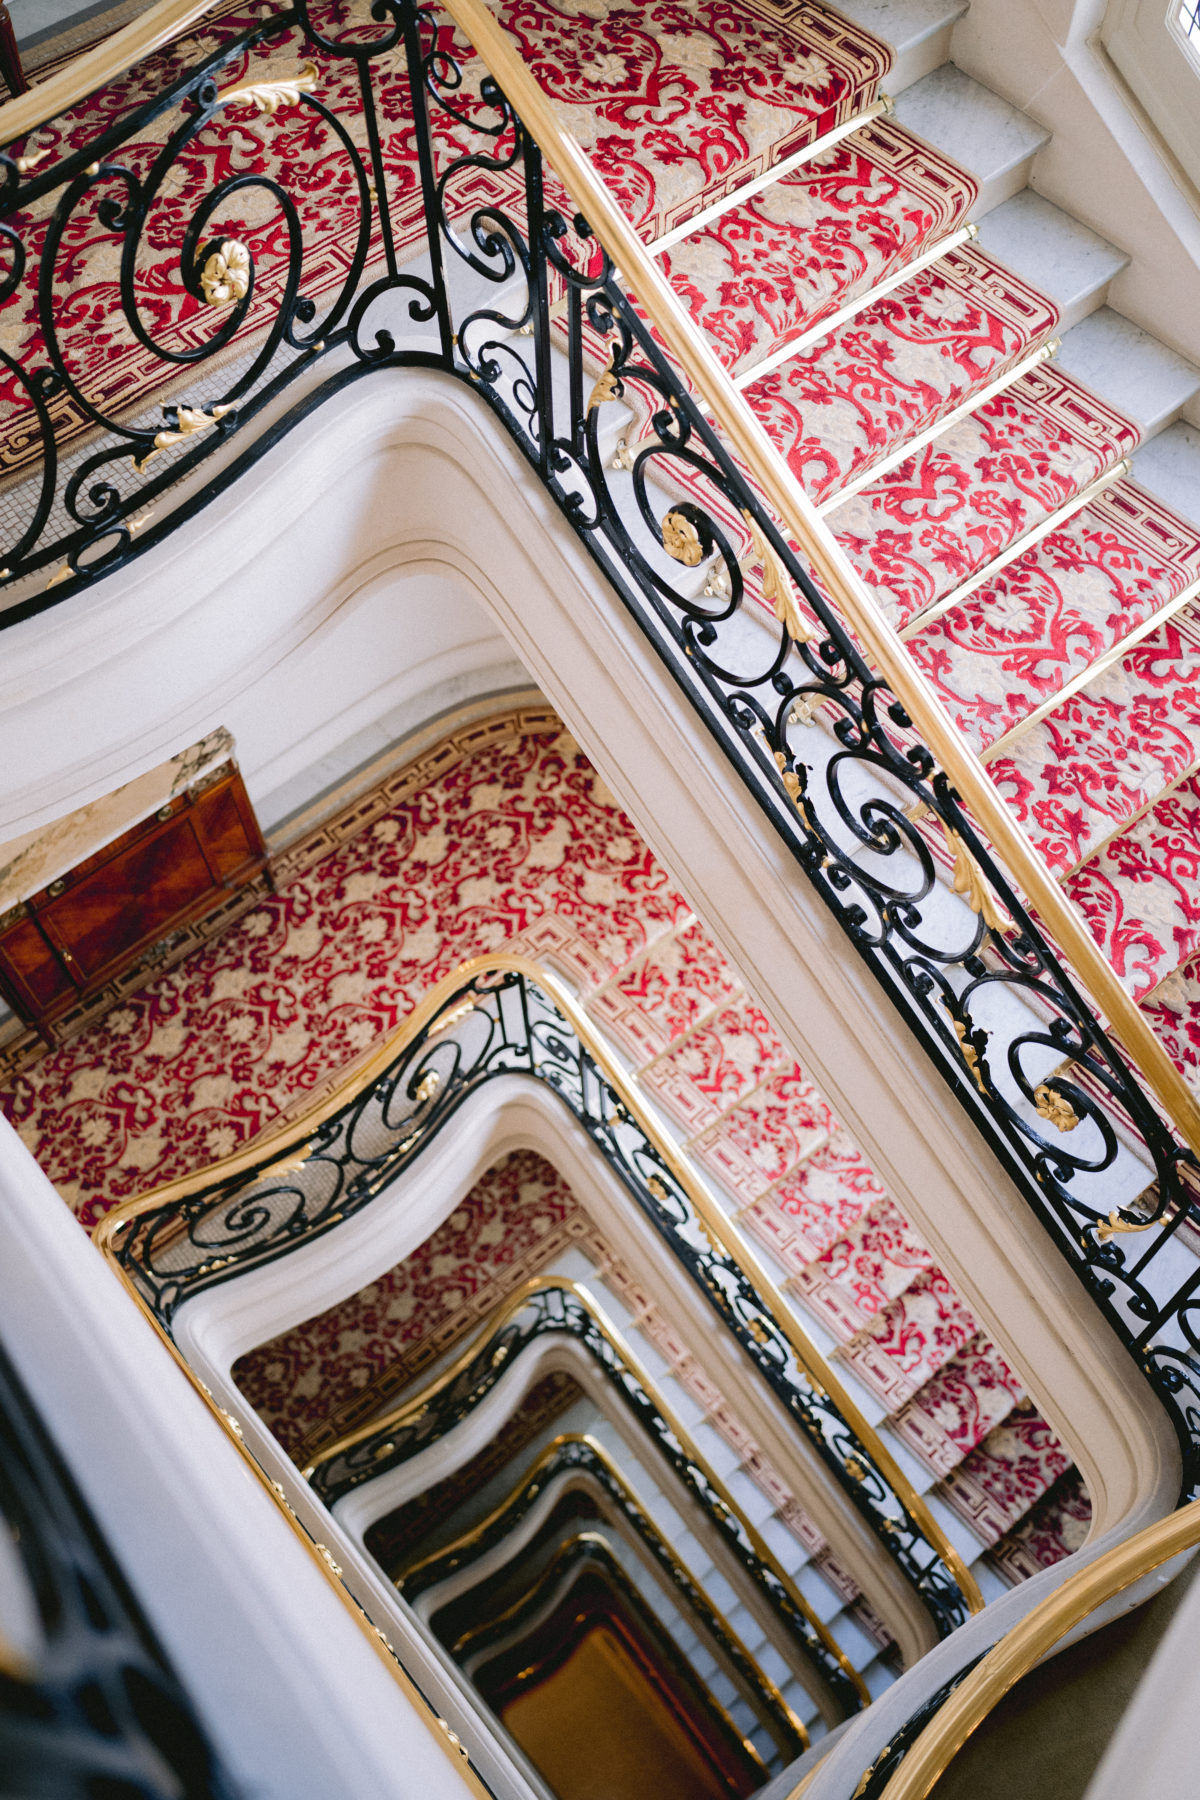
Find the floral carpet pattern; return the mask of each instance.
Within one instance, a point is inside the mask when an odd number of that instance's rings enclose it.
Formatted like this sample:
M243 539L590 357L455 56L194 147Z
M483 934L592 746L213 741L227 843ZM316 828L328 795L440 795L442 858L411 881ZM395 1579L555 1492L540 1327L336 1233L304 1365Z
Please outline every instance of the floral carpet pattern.
M270 1122L305 1109L399 1023L434 982L475 954L521 949L564 973L707 1172L737 1197L745 1227L778 1257L790 1291L839 1342L837 1354L884 1404L904 1440L942 1481L952 1467L948 1446L986 1453L998 1394L1024 1405L1012 1376L755 1003L553 714L528 710L466 728L381 785L280 860L279 891L10 1085L3 1104L28 1145L86 1224L117 1201L202 1167L248 1142ZM417 1264L392 1273L349 1307L245 1358L247 1389L291 1444L305 1446L372 1413L558 1247L583 1238L607 1255L557 1176L518 1169L494 1178L486 1208L479 1194L464 1197ZM1062 1473L1063 1452L1045 1427L1031 1455L1045 1454L1047 1487ZM1032 1505L1038 1480L1027 1457L1020 1493Z

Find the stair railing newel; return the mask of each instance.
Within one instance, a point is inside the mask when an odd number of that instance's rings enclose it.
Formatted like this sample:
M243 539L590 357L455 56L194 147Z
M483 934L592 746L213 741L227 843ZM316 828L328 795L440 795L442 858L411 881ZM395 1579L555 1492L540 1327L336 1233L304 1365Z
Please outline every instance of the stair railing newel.
M806 1343L781 1299L773 1305L743 1267L746 1251L694 1176L653 1131L623 1078L585 1038L586 1030L567 996L544 974L509 956L472 963L434 988L404 1029L318 1117L290 1128L286 1141L118 1207L97 1226L96 1239L168 1337L178 1310L190 1297L312 1241L371 1204L419 1155L471 1095L492 1078L522 1074L544 1083L566 1104L725 1329L731 1333L852 1504L922 1600L940 1637L950 1634L979 1602L973 1582L875 1436ZM388 1465L367 1460L359 1477Z

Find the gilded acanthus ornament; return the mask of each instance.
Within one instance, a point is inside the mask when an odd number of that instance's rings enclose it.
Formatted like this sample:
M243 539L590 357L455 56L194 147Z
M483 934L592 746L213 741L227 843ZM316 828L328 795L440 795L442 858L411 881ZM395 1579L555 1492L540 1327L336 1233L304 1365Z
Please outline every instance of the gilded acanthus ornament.
M804 643L812 641L816 633L800 611L792 581L781 559L759 530L750 512L743 508L743 516L750 533L752 559L763 567L762 590L764 599L773 606L775 616L785 627L793 642Z
M589 414L597 407L605 402L619 397L619 381L611 362L598 379L588 400L586 410Z
M1004 931L1006 923L988 881L978 863L959 833L943 820L942 824L948 846L954 856L953 887L955 893L965 897L972 911L979 915L990 930Z
M232 405L217 405L208 410L179 406L175 409L176 424L156 434L151 449L139 459L134 459L134 465L139 473L143 472L153 458L162 451L198 433L212 428L227 414L233 410Z
M954 1018L953 1023L963 1059L975 1080L980 1092L986 1095L987 1090L984 1081L978 1052L968 1035L969 1027L960 1020Z
M200 272L199 279L206 304L211 307L222 307L243 299L249 290L251 267L250 250L241 240L231 238L224 240L207 258Z
M1037 1115L1052 1124L1061 1132L1073 1131L1080 1122L1079 1115L1066 1097L1043 1082L1033 1091Z
M699 532L693 521L680 511L672 509L664 517L662 524L662 536L664 548L673 559L688 567L696 567L703 561L704 551Z
M415 1089L415 1097L419 1104L427 1104L436 1094L441 1084L441 1078L439 1072L435 1069L428 1069Z
M302 93L312 91L316 85L318 72L315 64L309 61L293 75L282 77L270 82L248 84L225 91L216 98L215 108L241 102L251 102L260 114L273 118L281 106L298 104Z

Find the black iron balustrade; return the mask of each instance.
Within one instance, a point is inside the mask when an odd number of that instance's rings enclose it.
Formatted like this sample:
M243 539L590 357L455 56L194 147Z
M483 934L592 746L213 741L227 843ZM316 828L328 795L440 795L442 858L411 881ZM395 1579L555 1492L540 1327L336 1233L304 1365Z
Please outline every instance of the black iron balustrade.
M886 1551L921 1597L942 1636L966 1618L967 1603L944 1554L926 1532L915 1496L901 1492L880 1465L880 1454L848 1423L825 1387L803 1366L788 1335L736 1260L701 1216L683 1182L554 1001L510 959L498 959L442 983L421 1023L387 1061L280 1161L267 1152L257 1163L159 1202L153 1194L109 1214L95 1235L166 1331L187 1298L315 1239L370 1204L408 1167L472 1093L494 1077L522 1074L542 1082L566 1104L722 1324L733 1335Z
M554 1440L510 1498L465 1540L459 1540L392 1573L398 1589L410 1604L460 1571L474 1565L515 1534L548 1492L580 1475L602 1493L610 1509L624 1520L661 1572L683 1608L716 1649L726 1666L734 1671L742 1687L785 1756L796 1757L808 1746L807 1732L700 1585L669 1546L600 1445L585 1435L568 1435ZM546 1529L554 1526L556 1514L552 1511ZM437 1608L431 1616L437 1628Z
M157 1644L87 1507L7 1356L0 1349L0 1525L28 1596L32 1643L8 1644L0 1630L0 1794L18 1800L70 1800L135 1794L147 1800L235 1800L235 1792L185 1694Z
M569 1286L548 1280L532 1286L497 1328L485 1331L477 1347L447 1384L439 1383L401 1411L356 1434L353 1444L331 1450L307 1473L314 1489L331 1508L347 1494L404 1464L446 1436L484 1402L531 1344L562 1336L580 1344L599 1373L750 1578L844 1713L859 1711L865 1697L848 1662L828 1634L821 1632L752 1538L750 1531L661 1411L583 1296ZM406 1598L414 1597L409 1582L399 1583Z
M1173 1420L1184 1458L1183 1495L1200 1491L1200 1273L1179 1284L1169 1271L1171 1241L1194 1217L1195 1155L1182 1146L975 826L965 805L709 420L595 238L543 166L541 152L492 76L473 87L445 14L410 0L374 0L368 28L318 30L305 0L220 48L90 145L43 167L34 137L6 157L3 235L9 258L0 309L36 289L44 344L28 366L0 349L0 357L43 458L24 531L4 555L12 603L0 623L22 618L116 567L194 512L324 398L377 369L422 367L468 383L503 424L820 895L1138 1362ZM287 36L331 78L352 66L366 142L298 76L261 105L302 109L343 159L343 188L363 223L342 282L320 302L305 293L306 263L298 212L283 178L244 173L197 185L180 251L182 280L193 298L213 289L231 308L204 343L162 356L167 373L213 374L211 391L169 403L160 419L128 425L92 405L64 358L55 303L55 268L75 208L95 197L99 222L122 242L120 303L148 354L157 344L137 316L136 249L157 195L227 107L260 105L219 84L236 56ZM285 219L287 251L265 322L253 328L256 256L219 233L220 218L254 182ZM171 108L180 116L146 171L125 167L121 148ZM53 409L68 403L104 440L73 464ZM606 409L625 400L642 413L615 460L605 438ZM402 113L409 151L402 182L386 137ZM463 279L495 289L494 305L458 300ZM217 457L203 495L187 497L184 477ZM297 399L263 430L254 421L298 382ZM944 870L952 861L961 907L948 908ZM417 257L410 235L414 207L427 227ZM483 178L508 199L472 201ZM228 364L246 322L243 363ZM1118 1205L1103 1181L1120 1173Z

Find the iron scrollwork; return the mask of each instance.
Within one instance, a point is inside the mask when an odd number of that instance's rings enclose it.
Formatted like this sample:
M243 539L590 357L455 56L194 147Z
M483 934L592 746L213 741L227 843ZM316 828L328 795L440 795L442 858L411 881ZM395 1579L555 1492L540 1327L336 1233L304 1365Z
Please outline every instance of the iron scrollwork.
M846 1495L922 1598L940 1634L947 1634L966 1618L966 1601L950 1569L864 1443L842 1417L828 1392L805 1370L786 1334L737 1261L697 1211L684 1186L553 1001L527 975L502 969L477 973L459 983L393 1061L316 1129L302 1149L254 1173L235 1173L176 1200L136 1202L127 1216L101 1227L102 1238L153 1315L167 1329L188 1297L319 1236L370 1203L409 1165L472 1092L497 1075L524 1074L544 1083L568 1106L721 1323L738 1341Z

